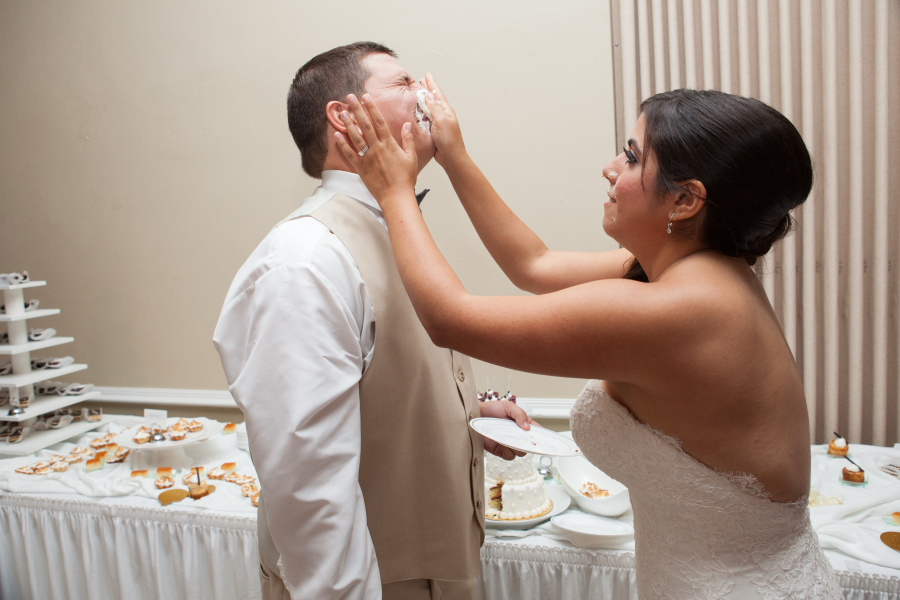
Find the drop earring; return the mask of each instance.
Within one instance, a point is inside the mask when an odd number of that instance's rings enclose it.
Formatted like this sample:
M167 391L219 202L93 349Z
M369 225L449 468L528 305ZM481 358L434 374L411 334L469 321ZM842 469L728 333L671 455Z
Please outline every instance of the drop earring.
M667 234L671 234L672 232L673 221L677 213L673 213L668 224L667 230Z

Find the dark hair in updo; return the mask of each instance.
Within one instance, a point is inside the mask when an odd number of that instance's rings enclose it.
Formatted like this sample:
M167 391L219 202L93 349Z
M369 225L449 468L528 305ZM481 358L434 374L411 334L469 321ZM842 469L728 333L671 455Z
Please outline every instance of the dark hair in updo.
M645 100L641 106L645 121L644 155L655 155L658 169L655 185L659 193L686 191L677 183L693 179L702 181L707 191L705 209L696 219L701 241L728 256L742 258L751 266L793 228L792 209L804 202L812 189L813 173L811 157L800 134L791 122L777 110L758 100L711 90L680 89L655 95ZM646 281L647 276L635 258L625 278Z

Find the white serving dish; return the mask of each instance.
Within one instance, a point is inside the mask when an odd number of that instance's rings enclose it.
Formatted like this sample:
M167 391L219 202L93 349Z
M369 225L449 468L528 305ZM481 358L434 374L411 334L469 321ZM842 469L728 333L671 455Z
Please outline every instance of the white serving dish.
M119 433L113 442L121 446L135 450L161 450L174 448L204 441L224 430L225 423L202 417L194 418L205 426L201 431L187 434L184 440L175 441L171 440L159 442L139 444L133 440L134 436L140 428L140 424L126 429ZM170 426L179 421L180 417L169 417L166 426Z
M606 517L618 517L628 511L631 507L628 489L621 483L607 475L582 456L575 457L560 457L557 462L560 479L565 490L583 511ZM587 481L593 483L604 489L608 490L612 495L605 498L590 498L579 492Z
M551 519L551 523L565 534L566 538L577 547L590 549L603 548L616 548L634 539L634 529L632 524L614 519L586 514L570 513L556 516Z
M501 520L485 519L487 529L512 529L525 530L547 521L563 512L569 508L571 500L568 493L559 486L554 484L545 484L546 496L553 502L553 508L546 514L542 516L529 519L515 520Z

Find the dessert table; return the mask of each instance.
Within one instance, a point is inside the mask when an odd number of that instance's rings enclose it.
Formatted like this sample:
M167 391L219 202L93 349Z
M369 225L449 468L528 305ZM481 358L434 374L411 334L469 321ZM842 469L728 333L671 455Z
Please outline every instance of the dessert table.
M12 471L30 458L0 460L0 598L30 599L89 598L93 600L209 597L223 600L260 598L255 509L233 484L215 481L221 488L208 497L162 506L147 481L131 481L129 462L89 474L79 473L30 480ZM484 600L627 599L636 599L633 541L609 550L576 548L549 522L527 531L489 529L483 551L479 595ZM900 554L874 545L880 532L900 529L882 518L900 509L900 481L868 469L886 456L900 456L900 449L853 446L854 457L871 477L866 488L847 488L832 476L838 462L824 456L824 447L813 447L814 480L823 495L843 496L844 504L811 509L814 526L849 600L900 600ZM237 448L235 435L218 435L185 451L198 463L210 467L221 462L237 462L241 473L255 475L247 453ZM113 417L111 428L134 424L126 418ZM52 450L68 450L62 444Z

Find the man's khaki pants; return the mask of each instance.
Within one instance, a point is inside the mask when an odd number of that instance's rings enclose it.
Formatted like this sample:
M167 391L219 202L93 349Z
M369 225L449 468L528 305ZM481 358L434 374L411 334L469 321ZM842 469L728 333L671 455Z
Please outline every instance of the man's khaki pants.
M454 581L418 579L383 584L383 600L476 600L475 580ZM264 504L261 497L259 504L258 517L258 531L260 562L260 576L262 592L262 600L307 600L305 599L292 599L279 574L277 566L279 554L272 541L265 515Z

